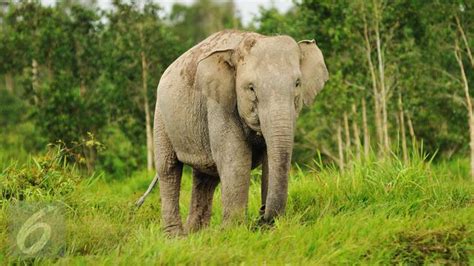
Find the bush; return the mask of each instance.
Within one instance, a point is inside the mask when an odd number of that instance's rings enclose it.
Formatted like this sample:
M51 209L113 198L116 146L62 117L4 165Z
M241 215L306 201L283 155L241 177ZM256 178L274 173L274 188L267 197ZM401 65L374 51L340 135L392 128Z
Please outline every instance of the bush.
M48 201L60 197L65 196L73 192L81 179L77 171L72 167L68 165L63 152L64 150L56 146L50 148L45 154L30 159L25 165L18 167L17 164L13 164L6 168L0 175L0 191L1 197L0 202L11 201L18 201L39 200Z

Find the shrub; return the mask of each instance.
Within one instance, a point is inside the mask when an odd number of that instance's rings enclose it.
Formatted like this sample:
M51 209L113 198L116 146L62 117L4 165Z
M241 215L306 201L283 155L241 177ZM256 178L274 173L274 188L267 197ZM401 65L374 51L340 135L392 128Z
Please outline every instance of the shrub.
M79 174L73 166L68 165L64 155L64 150L60 147L56 146L52 146L45 154L31 158L25 165L18 167L16 163L12 164L4 170L0 175L0 191L1 197L0 202L18 200L49 200L56 196L62 196L72 193L81 179Z

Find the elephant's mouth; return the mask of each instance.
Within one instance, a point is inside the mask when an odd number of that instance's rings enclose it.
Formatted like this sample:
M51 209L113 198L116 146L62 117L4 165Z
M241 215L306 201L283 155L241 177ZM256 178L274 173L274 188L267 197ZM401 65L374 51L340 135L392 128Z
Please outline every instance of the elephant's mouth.
M241 115L241 118L246 125L252 130L259 134L261 134L262 133L259 119L257 113L253 112L247 117L242 117Z
M254 125L248 124L248 125L251 129L259 134L263 133L261 132L261 128L259 124L258 125Z

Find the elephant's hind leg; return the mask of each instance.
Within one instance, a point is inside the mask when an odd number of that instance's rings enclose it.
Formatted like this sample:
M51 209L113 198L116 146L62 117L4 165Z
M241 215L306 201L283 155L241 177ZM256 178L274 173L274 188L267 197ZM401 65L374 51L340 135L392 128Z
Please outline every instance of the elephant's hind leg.
M157 172L159 177L159 184L161 203L161 212L164 232L171 236L183 234L183 230L181 218L179 210L179 201L181 180L183 165L177 158L176 154L173 149L170 141L164 130L159 112L155 112L155 126L154 130L155 138L155 156Z
M212 202L215 189L219 182L219 178L202 173L194 169L193 172L193 180L192 195L191 202L190 211L185 228L189 232L193 232L198 230L209 225L212 212Z
M179 210L179 199L182 169L182 163L177 161L171 162L168 161L158 170L161 201L161 211L163 222L163 228L166 233L170 235L179 235L183 234L183 230L181 218Z

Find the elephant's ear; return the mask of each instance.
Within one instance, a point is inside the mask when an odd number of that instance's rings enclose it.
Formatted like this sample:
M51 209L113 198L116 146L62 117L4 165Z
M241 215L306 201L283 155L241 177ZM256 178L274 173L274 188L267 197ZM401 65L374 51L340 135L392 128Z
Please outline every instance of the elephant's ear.
M303 40L298 43L300 48L300 68L302 74L301 81L301 88L302 90L299 101L303 103L307 106L311 105L315 97L322 89L329 76L324 60L324 58L321 51L316 44L314 40ZM298 107L301 109L302 105Z
M195 86L209 99L211 99L217 102L227 110L232 111L236 106L235 77L235 70L231 58L234 50L228 50L214 51L206 57L200 60L198 63L195 79Z

